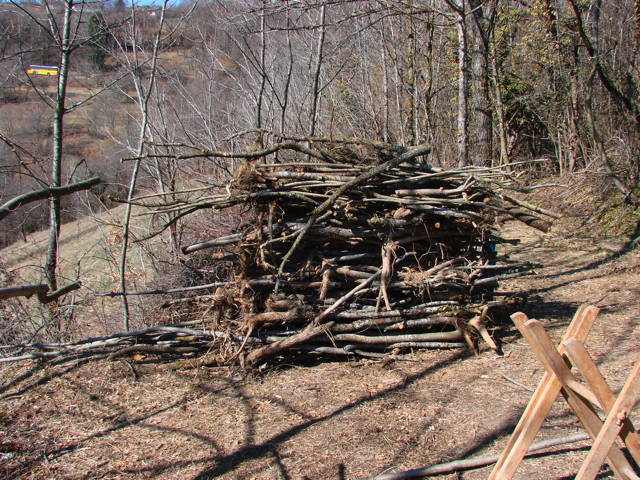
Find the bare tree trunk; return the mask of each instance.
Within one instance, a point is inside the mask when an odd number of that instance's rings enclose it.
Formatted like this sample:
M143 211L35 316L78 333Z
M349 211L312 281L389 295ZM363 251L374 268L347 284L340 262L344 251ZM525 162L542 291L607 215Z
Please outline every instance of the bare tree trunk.
M457 119L458 139L458 165L461 167L469 165L468 136L469 125L468 110L468 95L469 91L468 68L468 52L467 37L466 14L466 0L461 0L460 9L456 23L458 35L458 107Z
M61 187L62 169L62 152L64 137L64 116L66 112L66 92L71 51L71 23L73 11L73 0L66 0L64 14L60 50L60 62L53 127L53 144L51 178L51 188ZM48 248L45 269L47 281L50 290L57 290L57 278L56 274L58 254L58 242L61 226L60 222L61 212L61 201L59 196L53 196L50 200Z
M489 34L491 29L492 13L489 8L484 6L482 0L469 0L469 6L472 11L472 28L468 29L473 38L472 59L471 63L473 88L472 101L473 107L475 147L473 154L473 164L478 165L492 165L493 148L492 144L493 132L489 82Z
M552 49L555 55L554 64L557 65L564 65L559 38L556 13L555 8L551 0L537 0L540 5L546 31L550 38ZM547 68L553 89L555 100L557 100L561 93L561 86L559 70L556 66L552 65Z
M139 75L137 67L132 72L138 95L138 100L141 113L141 121L136 156L141 157L144 152L149 120L149 100L153 90L157 71L157 61L165 15L168 0L164 0L161 12L160 23L154 40L151 69L148 86L144 89L140 80L136 75ZM124 330L129 331L130 315L128 300L126 293L126 274L128 247L130 234L130 223L132 203L140 167L141 161L139 157L135 162L131 175L123 224L123 238L119 269L120 281L120 288L122 292L123 318ZM134 21L133 34L134 52L137 47L135 43L135 11L133 15Z
M553 40L556 41L558 40L558 36L557 19L555 8L553 4L553 0L542 0L542 7L543 9L548 31L551 35Z
M500 14L499 7L499 0L494 0L491 4L491 24L490 31L487 35L487 55L491 71L490 74L491 85L493 89L493 102L496 115L499 144L499 165L506 165L510 163L509 156L507 134L507 127L505 119L505 113L502 95L500 71L498 67L498 57L499 47L495 33L495 26L498 20Z
M577 46L574 46L573 57L574 63L567 65L570 77L569 82L570 102L567 108L566 114L569 138L569 161L568 168L569 172L573 172L581 156L580 151L579 110L579 100L578 85L579 81L578 76L579 62Z
M257 103L256 122L256 126L259 130L263 127L262 114L264 99L264 95L266 83L266 31L265 33L266 25L266 21L265 0L263 0L262 3L260 18L261 16L260 47L260 72L261 80ZM262 135L258 135L258 139L262 139ZM263 148L262 143L258 148Z
M310 136L314 136L316 132L318 112L318 108L320 99L319 85L323 59L323 54L325 39L325 33L326 5L324 2L321 7L320 16L320 30L317 44L315 69L313 83L313 96L311 116Z
M558 158L560 173L573 170L578 162L580 155L579 108L578 87L578 68L579 61L575 45L573 45L572 59L563 51L558 28L558 17L553 0L542 0L542 7L546 28L551 39L558 64L561 68L550 68L550 75L555 92L555 101L561 103L568 93L569 101L562 113L563 119L559 122L557 135L559 143L565 138L568 158L566 163L562 153ZM569 75L568 85L557 70L567 71ZM561 151L565 149L560 146Z
M588 20L593 41L594 48L599 52L600 36L600 21L602 10L602 0L592 0L589 9ZM636 0L635 4L636 26L636 38L640 39L640 0Z
M417 52L417 45L415 21L413 10L413 1L411 1L409 7L409 22L408 55L409 66L407 74L407 78L409 98L409 127L411 134L410 142L413 146L419 144L418 119L418 93L416 68Z
M636 51L640 51L640 0L635 0L634 5L635 28L635 45ZM600 10L600 7L597 8Z
M610 95L612 99L622 107L634 120L636 125L636 129L640 129L640 103L633 97L625 94L623 90L615 78L611 75L606 67L600 60L598 52L585 28L579 6L576 4L576 0L567 0L574 13L577 25L577 30L589 55L594 68L601 82Z
M382 70L383 68L382 77L382 82L383 100L384 104L383 109L384 115L383 122L382 139L385 143L389 141L389 118L390 114L389 103L388 70L387 59L386 45L384 45L385 40L384 37L384 21L382 21L381 40L382 43L381 48Z
M434 92L434 59L433 55L434 47L434 40L435 26L432 18L426 24L426 32L427 42L426 51L424 55L424 67L421 69L423 73L422 77L425 81L423 97L423 116L422 139L424 142L434 145L434 117L432 113L432 103Z
M500 165L505 165L509 163L509 156L507 139L506 126L504 115L504 107L502 99L502 92L500 86L500 80L495 51L491 55L492 80L494 92L494 99L497 121L498 133L500 145Z
M640 205L640 199L615 172L613 165L606 150L603 138L599 131L596 121L596 109L594 109L594 83L596 72L594 71L590 76L586 84L585 118L593 140L596 152L601 161L605 172L610 181L617 190L624 196L625 200L635 205ZM591 5L590 9L589 22L590 31L592 36L591 43L594 55L598 53L599 37L599 26L602 0L594 0Z
M398 121L398 125L400 137L399 141L401 145L406 145L406 138L404 124L404 118L401 97L401 78L399 70L398 51L398 43L393 24L393 20L390 23L390 28L391 46L389 47L389 51L393 50L393 56L392 61L394 62L393 66L394 80L394 90L396 114Z
M280 130L283 135L286 130L286 116L289 100L289 93L291 82L294 61L291 37L291 24L290 11L287 9L286 30L286 34L287 48L289 56L289 63L284 88L281 115Z

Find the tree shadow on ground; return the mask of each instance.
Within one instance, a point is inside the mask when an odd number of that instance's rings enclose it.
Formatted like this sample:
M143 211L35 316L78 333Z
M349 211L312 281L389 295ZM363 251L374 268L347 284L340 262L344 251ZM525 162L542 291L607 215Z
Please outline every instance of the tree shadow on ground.
M109 409L123 412L109 427L85 436L62 448L48 452L45 461L61 457L84 447L94 440L107 437L121 430L132 427L182 435L189 441L209 448L214 452L178 461L166 461L154 458L153 464L100 472L103 477L128 475L157 477L184 467L195 467L200 470L193 478L199 480L216 478L223 475L233 474L235 478L245 478L270 469L275 469L279 479L294 478L286 467L281 449L284 443L295 438L311 428L346 414L376 400L397 394L421 379L470 355L466 352L460 351L418 371L398 382L371 395L366 394L336 407L323 415L309 415L285 399L268 396L252 396L245 391L242 382L226 379L223 387L199 384L195 388L196 392L190 396L150 409L135 416L127 416L127 406L108 401L82 389L82 385L74 384L74 390L93 402L101 402ZM212 437L187 429L148 423L154 417L186 404L193 399L197 398L226 396L241 403L243 415L242 429L237 433L241 444L234 450L227 453ZM298 417L297 423L261 441L256 442L256 422L257 414L252 401L266 399L280 408ZM559 328L567 326L579 303L552 301L534 301L521 306L521 310L530 317L549 320L551 328ZM472 444L468 444L461 450L459 446L442 456L467 457L487 448L510 433L515 426L521 412L517 411L502 419L498 426L476 438ZM42 367L35 367L0 388L0 393L4 393L26 381L38 373L46 373L43 377L15 392L11 392L9 396L17 396L33 388L43 385L52 379L73 371L90 360L59 369L55 372L43 372ZM396 451L388 466L399 463L404 456L415 447L434 418L419 423L407 443ZM258 459L269 459L269 466L260 465L249 475L239 471L241 466ZM505 339L513 337L517 331L509 322L499 334ZM616 257L611 256L609 260L603 259L584 265L581 269L597 268ZM336 478L345 478L347 474L344 465L336 465ZM23 466L28 469L35 464L44 461L41 457ZM451 401L459 395L455 388L448 391ZM94 478L97 472L89 472L85 478ZM621 333L627 335L629 331Z
M555 329L566 327L570 322L580 303L575 302L553 301L547 301L540 297L536 297L535 299L531 299L516 308L516 310L526 314L528 318L546 320L548 328ZM508 315L501 315L494 324L495 326L492 332L495 341L500 347L513 341L521 336Z
M6 383L0 386L0 400L7 400L18 397L37 387L42 386L55 379L77 370L88 363L104 359L104 355L95 357L72 361L70 364L68 360L59 362L39 363L13 378ZM19 386L40 373L44 373L41 377L30 383L19 388ZM14 388L18 388L17 390L7 393Z
M219 452L223 451L213 438L195 432L191 432L185 429L173 428L155 424L148 424L147 421L161 414L182 406L193 400L193 395L186 395L175 401L134 416L129 415L126 403L122 405L108 400L102 396L89 391L80 383L71 379L66 379L71 385L75 394L87 403L91 402L100 406L103 410L113 412L108 416L99 416L95 415L90 419L97 422L107 420L113 424L109 427L85 436L73 442L65 444L61 447L48 450L42 454L35 456L21 464L19 470L13 472L15 479L30 472L33 467L42 462L50 462L84 447L93 440L108 437L112 434L130 427L139 427L161 432L178 433L191 439L205 444ZM94 478L95 471L86 478ZM56 375L58 377L71 369ZM199 395L204 396L204 392Z
M43 240L36 243L27 242L27 243L18 247L19 251L22 250L22 252L11 258L11 265L17 265L25 260L33 257L37 253L44 253L46 249L46 242ZM93 226L89 226L72 233L63 235L59 241L59 245L63 246L69 243L77 240L89 233L97 229ZM21 249L25 246L24 250Z
M470 355L466 352L462 351L454 354L446 359L424 368L418 372L408 376L401 382L393 386L386 388L372 396L365 395L351 402L345 404L324 415L306 420L258 444L247 443L230 454L217 458L212 459L216 464L203 470L195 476L193 480L203 480L216 478L232 471L244 462L257 459L268 455L274 448L317 424L322 423L344 414L374 400L379 399L406 389L410 385L426 376Z
M97 423L109 422L109 426L44 452L32 448L22 453L29 457L12 472L14 477L28 474L44 462L59 461L62 457L91 446L97 440L108 438L124 429L133 428L179 435L191 444L199 445L198 449L211 450L208 454L177 461L170 461L152 457L152 464L127 466L100 472L103 479L127 475L154 478L188 467L202 467L200 472L193 479L210 479L233 472L234 478L242 478L246 472L238 470L240 466L258 459L269 460L267 466L257 465L258 470L275 470L279 479L294 478L288 471L282 459L281 446L286 442L312 428L360 408L371 402L400 393L423 378L470 356L467 351L450 352L441 360L399 380L392 385L373 394L368 393L341 405L322 415L307 414L285 399L268 395L252 395L246 392L243 380L218 378L216 384L197 383L188 394L174 401L131 415L131 405L125 402L115 401L90 390L81 382L69 378L69 388L85 403L95 404L95 412L72 414ZM187 403L209 397L216 402L227 398L240 404L243 419L237 435L241 445L229 453L210 435L200 433L189 428L181 428L149 420L172 410L184 407ZM256 424L258 417L254 403L262 399L271 402L300 419L298 423L260 442L256 442ZM72 372L81 365L76 364L53 375L48 375L22 389L18 394L44 384L53 378ZM344 464L336 465L335 478L345 478L347 474ZM96 471L90 471L83 478L94 478ZM255 468L250 476L257 474Z
M634 250L638 245L640 237L640 223L638 223L634 231L626 242L618 249L611 251L611 253L599 259L587 261L584 264L570 268L563 269L556 273L536 276L535 278L552 280L561 278L572 275L596 270L613 262L620 259ZM571 284L577 280L573 279L565 282L559 282L546 287L529 290L528 294L541 294ZM567 261L560 261L552 265L559 268L574 263L578 260L574 258ZM609 274L607 273L602 274L580 279L582 281L601 278ZM551 265L548 261L546 267ZM589 254L586 254L587 260Z

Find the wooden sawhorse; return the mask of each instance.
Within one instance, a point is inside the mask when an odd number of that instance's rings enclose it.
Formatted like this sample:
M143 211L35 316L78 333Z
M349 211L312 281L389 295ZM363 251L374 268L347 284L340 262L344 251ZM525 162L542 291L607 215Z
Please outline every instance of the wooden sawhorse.
M546 371L499 459L490 475L488 480L504 480L512 478L548 414L557 397L561 394L593 440L593 445L576 476L576 480L591 480L595 478L606 458L619 479L640 479L616 442L617 436L622 440L635 461L640 465L640 439L628 417L640 394L640 359L639 357L617 399L584 346L588 334L599 311L596 307L583 305L578 309L559 346L555 346L540 322L534 319L530 320L522 313L515 313L511 318L530 346ZM587 385L578 381L571 370L572 365L579 370L586 381ZM603 423L595 409L601 409L607 417Z

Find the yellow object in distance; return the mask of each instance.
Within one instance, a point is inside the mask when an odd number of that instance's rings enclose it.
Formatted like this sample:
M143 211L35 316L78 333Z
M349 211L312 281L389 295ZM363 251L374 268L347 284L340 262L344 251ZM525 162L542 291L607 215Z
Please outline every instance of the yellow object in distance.
M54 66L31 65L29 69L27 69L26 73L31 76L33 75L46 76L57 76L59 71L58 67Z

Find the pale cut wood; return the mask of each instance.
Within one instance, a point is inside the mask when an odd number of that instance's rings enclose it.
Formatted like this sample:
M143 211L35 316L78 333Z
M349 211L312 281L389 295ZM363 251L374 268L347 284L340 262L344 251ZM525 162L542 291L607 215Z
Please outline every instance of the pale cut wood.
M536 320L528 320L523 327L523 332L532 349L547 371L552 372L562 385L562 393L571 408L577 416L590 436L594 439L598 437L603 425L592 405L584 400L567 385L566 379L573 378L572 373L562 357L556 349L541 323ZM602 462L607 455L611 467L616 475L625 480L633 480L638 479L632 467L618 446L611 443L601 448L605 449ZM600 470L601 461L596 472ZM616 430L614 440L618 432Z
M560 383L546 371L538 386L493 470L489 476L489 480L512 478L519 465L542 425L560 391ZM580 305L564 335L563 340L574 338L584 341L588 334L599 311L595 306ZM516 327L522 332L522 327L527 320L527 316L519 311L511 316Z
M381 270L379 270L372 275L366 280L362 283L355 287L325 310L315 317L313 323L317 324L326 318L334 311L343 304L352 298L360 291L367 287L381 275Z
M497 351L498 349L497 345L492 338L487 329L484 322L487 316L489 308L485 306L482 310L480 315L475 317L467 323L471 326L478 331L483 339L492 350Z
M501 455L489 476L487 480L504 479L511 478L524 457L526 451L534 439L554 401L559 391L559 382L556 388L552 376L546 372L542 378ZM524 313L518 312L510 317L520 332L528 318ZM576 324L584 321L583 307L580 306L567 330L567 336ZM557 388L558 392L552 392ZM554 397L551 402L550 397Z
M600 372L597 366L582 343L574 339L570 339L562 343L566 351L573 364L578 368L597 397L604 408L605 413L608 415L613 407L616 400L615 395ZM636 432L630 420L625 417L620 434L621 437L635 461L640 465L640 437Z
M572 375L572 376L563 379L563 384L587 400L595 407L599 409L604 411L604 409L597 397L590 389L590 388L579 381ZM569 363L569 367L571 366Z
M616 401L610 411L604 424L596 438L593 445L577 475L575 480L593 480L598 473L608 451L612 451L615 447L614 442L624 424L624 420L628 417L636 401L640 395L640 357L632 370L625 384ZM631 478L638 478L635 474Z

